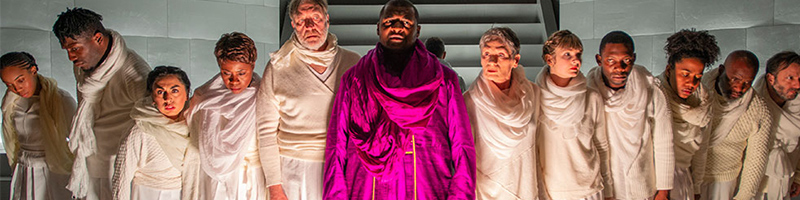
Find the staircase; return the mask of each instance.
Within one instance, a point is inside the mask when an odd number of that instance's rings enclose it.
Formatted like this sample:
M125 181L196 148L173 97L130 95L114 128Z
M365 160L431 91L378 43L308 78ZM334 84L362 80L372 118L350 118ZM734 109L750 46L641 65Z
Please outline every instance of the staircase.
M502 26L509 27L516 32L521 42L521 64L525 67L528 78L532 80L544 64L541 58L542 45L549 34L557 30L552 0L412 0L418 9L420 17L419 22L421 29L419 39L424 40L430 37L440 37L445 41L447 54L446 58L469 85L481 71L478 42L481 36L489 28ZM331 24L329 31L337 35L339 44L345 48L355 51L364 56L378 41L376 30L380 9L387 0L330 0L328 9ZM288 17L285 17L281 36L284 42L292 32Z

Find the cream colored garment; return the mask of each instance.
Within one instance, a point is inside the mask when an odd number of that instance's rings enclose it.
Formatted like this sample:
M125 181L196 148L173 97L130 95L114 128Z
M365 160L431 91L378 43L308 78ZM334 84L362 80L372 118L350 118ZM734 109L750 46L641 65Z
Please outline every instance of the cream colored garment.
M141 187L150 189L167 191L178 190L179 198L181 193L182 180L197 180L197 163L184 163L184 158L189 148L195 148L189 142L189 131L185 120L174 121L166 117L155 108L152 97L147 96L138 101L131 112L131 117L135 120L136 124L128 137L121 146L117 157L113 182L115 199L130 199L133 195L142 191L131 191L131 188ZM183 189L184 197L191 197L193 192L190 184Z
M540 120L537 132L537 148L539 153L538 157L542 172L540 176L544 182L540 193L545 193L542 198L563 199L579 199L588 197L602 191L605 196L611 196L613 192L613 179L610 174L609 165L608 142L602 104L602 98L597 92L586 87L586 80L582 73L572 79L566 87L556 86L550 78L549 66L545 66L537 77L537 82L542 92L541 103L542 115L536 118Z
M694 187L693 191L700 191L700 185L704 176L705 167L706 153L708 146L709 134L710 129L707 127L712 117L711 104L714 100L708 93L702 84L698 84L698 86L692 94L686 99L682 99L677 95L667 79L664 72L657 77L656 83L665 95L667 96L668 104L672 112L672 121L674 136L676 168L690 168L699 170L691 170ZM684 190L676 184L673 190ZM681 185L681 187L689 187L686 185Z
M670 191L669 196L671 200L695 200L694 196L696 192L693 185L695 185L692 179L692 174L688 168L676 168L675 171L674 184L674 188Z
M610 150L610 165L615 187L615 193L613 197L617 199L645 199L653 197L657 190L669 190L673 188L674 170L674 156L671 117L664 94L654 84L654 77L643 66L633 65L624 88L614 90L606 86L603 76L601 67L594 67L588 74L588 87L596 90L603 96Z
M476 195L478 199L536 199L538 194L535 146L535 138L537 122L534 117L539 115L540 98L541 92L537 86L526 79L522 65L512 70L509 89L505 92L500 90L493 82L480 75L464 95L466 107L469 114L476 143L477 168Z
M708 92L715 96L714 101L711 103L714 110L714 129L711 133L709 142L709 146L712 147L724 140L738 120L740 116L742 116L749 106L755 92L751 92L753 88L750 88L739 98L735 100L731 100L715 91ZM720 76L719 68L715 68L704 75L702 79L702 83L705 84L705 87L718 89L717 81Z
M324 186L322 177L324 176L324 162L309 161L285 157L281 157L282 183L282 187L286 195L289 200L322 200L323 188Z
M75 160L72 171L73 173L68 187L75 197L82 198L89 195L89 186L96 184L94 178L109 178L113 172L110 162L119 146L120 139L125 137L133 123L128 114L135 101L144 96L146 74L150 71L147 63L127 47L121 35L113 30L109 30L111 37L110 50L104 61L88 74L78 68L74 68L79 97L78 110L73 120L69 146L75 155ZM97 191L104 194L111 191Z
M323 163L328 124L333 100L342 76L348 69L357 63L360 58L358 54L337 45L335 35L329 33L327 49L321 52L314 52L303 49L294 39L290 40L270 56L272 58L265 69L264 78L259 87L257 102L257 120L260 157L268 185L280 184L282 179L280 158L282 157ZM326 71L330 71L330 75L323 82L318 78L318 74L310 68L308 63L326 64L330 58ZM311 177L307 180L292 180L296 181L321 182L323 177Z
M197 136L199 152L201 163L201 168L205 175L215 181L221 182L228 197L235 197L240 184L235 177L240 175L241 168L246 165L245 157L248 153L248 144L255 138L256 130L256 93L260 79L257 75L253 75L250 85L239 94L235 94L226 88L221 76L218 74L209 81L195 90L191 105L187 112L187 120L189 124L190 131Z
M800 98L795 98L794 100L786 101L783 107L778 106L768 93L769 87L766 80L766 75L762 75L756 81L753 87L758 95L762 96L766 103L773 120L771 133L774 137L772 148L769 154L765 174L767 176L763 186L768 194L768 199L784 199L790 191L789 187L794 176L794 182L798 182L798 161L800 161L800 152L798 152L798 139L800 136Z
M19 157L19 161L14 169L11 181L10 194L9 196L11 200L71 200L71 193L65 187L69 179L69 175L55 173L48 169L48 165L45 160L45 153L42 151L36 151L22 150Z
M8 90L7 90L2 103L3 117L3 136L5 149L9 160L9 164L13 167L17 161L17 155L23 146L32 144L21 144L17 126L30 127L39 127L22 134L40 133L42 137L35 145L44 147L36 150L44 150L46 162L50 171L60 174L70 174L74 158L67 145L67 138L72 118L75 112L76 107L74 99L65 91L59 89L57 83L53 79L37 74L38 83L40 88L39 95L34 103L37 110L29 116L35 117L36 124L23 124L17 125L15 119L26 116L20 116L14 112L17 107L17 103L22 97Z

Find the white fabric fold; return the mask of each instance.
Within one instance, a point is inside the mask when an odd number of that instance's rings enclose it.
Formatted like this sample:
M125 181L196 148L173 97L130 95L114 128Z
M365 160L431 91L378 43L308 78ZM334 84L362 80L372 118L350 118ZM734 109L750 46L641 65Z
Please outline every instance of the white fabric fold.
M800 99L786 101L783 107L777 105L769 94L768 90L770 90L766 80L766 75L762 75L756 81L753 87L756 93L764 98L773 120L773 129L770 133L775 135L772 148L768 156L768 160L764 174L768 176L767 183L767 190L769 199L782 199L789 191L789 185L792 181L792 177L796 175L795 172L798 158L792 158L793 155L797 156L798 140L800 136Z
M488 144L488 149L492 151L494 155L501 159L507 159L514 154L515 148L527 134L533 134L537 124L531 122L534 116L537 116L539 111L538 102L540 91L535 85L529 83L525 76L522 65L512 70L510 87L507 94L501 91L492 81L485 78L480 74L475 82L471 85L470 92L471 98L475 106L473 109L475 113L476 119L472 125L477 127L477 133L483 133L478 138Z
M691 143L692 140L702 142L702 131L699 129L708 125L712 117L711 104L714 100L711 95L709 95L704 86L701 83L687 99L682 99L677 95L664 74L663 73L656 78L661 82L661 88L668 99L669 105L673 115L673 128L674 132L680 135L680 140L676 140L676 143Z
M244 164L248 146L256 133L256 92L260 79L255 73L249 86L238 94L231 93L218 73L209 81L195 90L191 105L187 113L190 131L198 136L198 145L202 171L214 180L225 182L226 191L230 192L229 197L234 197L239 183L229 183L229 180L237 180L229 177L234 176Z
M714 146L725 139L741 116L743 115L749 106L754 94L752 87L746 91L744 95L737 99L731 100L723 95L718 93L719 90L717 82L720 76L719 68L715 68L704 75L702 79L702 83L705 84L705 87L714 89L710 93L714 96L713 101L711 101L714 119L713 124L714 128L710 136L709 145Z
M81 100L78 105L78 109L73 119L72 128L70 132L70 138L69 145L70 149L75 155L75 160L69 185L67 187L73 192L76 197L81 198L86 196L88 192L88 188L91 184L86 163L86 158L97 151L96 138L93 128L95 123L97 104L100 100L104 90L109 81L121 68L121 64L128 62L128 53L126 45L120 34L115 31L109 31L111 36L110 46L110 50L104 61L90 72L79 71L76 73L77 85Z
M583 118L586 105L585 99L586 97L586 79L582 73L578 73L578 76L572 78L566 87L550 87L555 84L549 76L550 66L545 66L536 78L537 83L542 90L542 104L541 108L544 116L561 126L574 126L580 123Z
M136 122L136 126L145 133L157 138L158 143L173 165L177 169L181 169L183 165L183 159L189 144L189 130L185 121L181 119L177 121L167 118L153 105L152 97L147 96L137 101L130 115Z
M337 38L333 33L328 33L327 46L323 51L318 51L309 49L302 46L298 40L296 35L293 33L289 42L288 42L276 52L270 54L271 62L274 65L281 63L290 63L285 60L288 59L298 59L309 65L315 65L329 67L333 62L336 55L340 48L337 44Z
M641 137L645 130L647 105L652 102L648 99L651 95L650 82L647 73L643 67L636 65L632 69L628 77L625 87L616 91L610 88L605 86L601 68L597 67L591 70L588 74L589 79L588 84L590 88L596 88L603 97L605 104L604 104L607 120L607 126L609 133L612 133L628 137L632 141L639 141L641 144Z

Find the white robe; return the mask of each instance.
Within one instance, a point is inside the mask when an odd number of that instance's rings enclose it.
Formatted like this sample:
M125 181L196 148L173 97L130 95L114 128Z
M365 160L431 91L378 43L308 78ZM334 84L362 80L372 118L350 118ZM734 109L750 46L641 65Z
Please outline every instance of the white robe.
M10 199L15 200L20 200L24 199L33 200L42 200L71 199L71 194L65 187L69 178L69 174L63 174L52 171L46 162L45 155L44 137L41 128L40 112L41 100L40 96L36 95L29 98L22 98L8 91L3 101L13 101L15 102L6 102L15 104L12 108L7 106L4 102L3 109L13 109L14 115L14 128L17 133L16 139L19 145L19 150L17 153L17 164L12 167L14 172L10 190ZM61 95L62 108L65 116L67 116L65 124L70 124L71 118L69 117L75 114L76 104L74 100L68 92L59 89L58 93ZM11 143L14 141L3 141L6 143Z
M600 192L605 196L611 196L613 192L613 179L610 172L609 165L608 143L602 97L594 90L586 87L586 79L580 71L577 77L572 78L567 87L557 87L550 78L549 66L545 66L537 77L537 83L542 90L541 104L542 114L536 118L540 120L537 132L538 139L537 144L539 163L542 171L540 175L544 185L540 191L540 198L549 199L579 199L588 198Z
M219 200L231 199L250 200L263 200L267 198L267 189L265 177L260 164L257 138L256 133L256 91L258 87L260 78L254 74L249 86L238 94L233 94L225 85L219 73L206 83L195 90L194 96L187 111L187 120L193 139L198 142L201 169L199 181L199 198Z
M128 49L121 35L113 30L109 30L111 36L110 41L111 49L106 59L90 73L86 73L79 68L74 68L75 76L78 83L78 110L73 121L73 128L70 134L70 148L75 154L75 162L68 188L72 191L74 196L90 200L97 199L111 199L111 186L110 179L113 175L113 162L118 151L120 143L130 131L134 124L130 116L130 111L134 103L146 95L146 77L150 70L149 65L138 55L132 50Z
M136 123L131 132L121 145L115 164L115 173L113 178L114 194L114 199L126 200L131 199L154 200L179 199L196 199L195 193L199 166L196 147L190 143L188 128L185 120L174 121L163 116L153 105L152 97L147 96L138 101L131 114Z
M537 125L538 120L534 117L539 116L541 92L538 86L527 80L521 65L512 70L510 87L505 92L501 90L491 81L479 75L470 88L464 94L465 102L472 126L475 142L477 168L476 193L477 199L523 199L530 200L538 198L536 150L535 145Z
M347 70L358 62L360 56L356 53L338 46L336 36L330 33L327 38L327 49L320 51L314 51L303 48L294 36L277 51L271 54L271 59L264 71L264 80L260 84L257 98L259 145L261 164L267 179L267 186L282 184L288 199L322 199L324 150L332 103L342 76ZM310 68L310 64L326 66L326 73L320 74Z
M588 74L588 86L599 91L605 102L605 113L608 131L610 159L610 165L615 187L615 193L613 197L617 199L645 199L653 197L657 190L669 190L673 188L674 168L673 136L671 122L671 114L667 106L666 97L654 83L654 77L643 66L633 65L625 87L616 91L606 86L602 73L602 67L594 67Z

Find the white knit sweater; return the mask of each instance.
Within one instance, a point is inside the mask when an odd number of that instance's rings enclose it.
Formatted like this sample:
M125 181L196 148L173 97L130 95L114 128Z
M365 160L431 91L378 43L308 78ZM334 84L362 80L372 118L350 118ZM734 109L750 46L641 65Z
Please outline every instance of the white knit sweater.
M671 122L671 114L667 105L666 98L662 92L654 83L654 77L643 66L635 65L630 74L625 88L615 91L607 87L602 76L602 67L595 67L588 74L588 87L598 90L605 100L605 114L608 131L610 162L611 173L614 181L615 193L613 197L617 199L646 199L653 196L657 190L669 190L673 188L674 168L673 136Z
M329 118L334 97L343 74L361 58L357 53L340 47L334 42L328 42L338 52L334 55L325 55L333 57L329 69L331 73L324 82L319 79L313 70L297 56L296 46L289 42L271 56L274 59L269 62L264 72L264 77L257 95L257 118L261 163L267 178L267 185L274 185L280 183L281 177L280 156L310 161L322 162L324 158L324 152ZM329 40L336 41L335 36L329 35Z
M770 128L772 120L769 115L769 111L762 97L758 95L753 95L746 110L743 115L739 116L738 120L733 126L728 135L717 144L710 146L707 151L704 180L706 182L720 182L731 181L739 179L738 191L734 199L744 200L753 198L757 192L762 179L769 151ZM716 95L716 99L726 98L710 88L716 88L715 81L707 81L706 88L709 88L711 94ZM716 109L711 124L712 129L720 128L716 125L718 125L721 113L720 109ZM716 79L715 74L709 73L704 79ZM754 93L754 89L749 89L747 93Z

